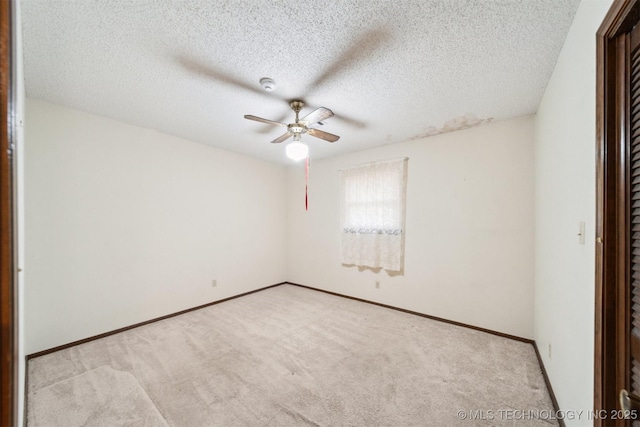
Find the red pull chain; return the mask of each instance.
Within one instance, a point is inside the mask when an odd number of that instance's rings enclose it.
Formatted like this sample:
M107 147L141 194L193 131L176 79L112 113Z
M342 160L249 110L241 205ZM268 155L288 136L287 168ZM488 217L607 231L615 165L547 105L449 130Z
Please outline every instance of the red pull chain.
M308 185L309 165L309 158L307 155L306 159L305 172L305 210L308 211Z

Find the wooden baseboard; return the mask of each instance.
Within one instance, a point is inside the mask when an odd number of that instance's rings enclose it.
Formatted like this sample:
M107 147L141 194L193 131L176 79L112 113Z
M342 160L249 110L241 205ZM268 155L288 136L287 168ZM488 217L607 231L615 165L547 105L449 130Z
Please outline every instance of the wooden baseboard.
M442 322L475 330L526 343L533 344L533 340L512 335L463 323L418 312L367 300L342 294L308 286L290 282L285 282L288 284L325 293L332 295L387 308L422 317Z
M558 413L560 409L555 394L554 394L550 380L548 376L536 342L533 340L532 344L534 348L545 382L548 391L555 411ZM558 419L560 427L567 427L563 419Z
M31 359L75 346L119 333L162 320L177 316L183 314L217 304L254 293L285 284L288 282L279 283L243 293L233 296L201 305L180 311L135 324L107 332L79 340L27 355L26 358L27 361Z

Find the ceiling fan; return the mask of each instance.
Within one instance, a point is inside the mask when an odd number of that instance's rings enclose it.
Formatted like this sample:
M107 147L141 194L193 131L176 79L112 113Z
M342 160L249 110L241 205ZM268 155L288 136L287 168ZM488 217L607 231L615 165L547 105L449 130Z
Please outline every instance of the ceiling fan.
M264 123L287 128L285 133L272 141L270 143L280 143L292 137L296 142L300 141L300 135L305 134L325 140L331 143L336 141L341 137L315 128L308 127L321 122L334 116L333 112L329 109L322 107L318 108L304 117L299 118L299 113L304 106L303 102L298 100L290 101L290 107L295 113L295 121L289 124L281 122L266 119L251 115L245 115L244 118Z
M391 33L384 28L372 28L362 34L354 40L346 51L337 54L336 60L326 68L312 81L304 88L305 97L309 99L310 94L318 90L323 85L339 76L352 65L360 61L366 60L367 56L377 49L391 37ZM236 87L245 91L260 95L278 98L282 100L291 98L281 97L269 90L261 91L252 85L218 69L209 64L187 56L177 56L177 60L180 65L192 73ZM326 118L334 116L330 109L319 108L299 121L308 121L305 133L332 142L337 141L338 137L333 135L334 141L321 137L331 134L307 127L322 121L322 119L312 120L314 113L327 110L331 113ZM351 117L347 117L342 112L335 117L348 125L362 128L366 128L366 123ZM245 118L273 125L286 127L290 125L253 116L245 116ZM294 111L302 109L305 105L300 101L293 101L289 103ZM292 132L295 140L302 132ZM271 141L275 143L284 141L288 138L283 135L285 139ZM299 106L294 108L294 103Z

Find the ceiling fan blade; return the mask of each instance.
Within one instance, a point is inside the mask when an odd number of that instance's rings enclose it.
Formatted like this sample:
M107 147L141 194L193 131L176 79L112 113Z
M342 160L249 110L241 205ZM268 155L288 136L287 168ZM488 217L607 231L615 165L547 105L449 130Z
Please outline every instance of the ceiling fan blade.
M289 132L286 133L277 138L270 142L273 143L280 143L288 139L293 136L293 133Z
M299 122L304 122L307 126L312 125L318 122L325 120L334 116L334 114L331 110L324 107L320 107L304 117L299 120Z
M345 51L341 53L333 63L309 85L306 91L307 94L313 91L321 85L330 80L335 76L344 72L350 67L366 60L376 50L388 40L391 38L391 34L386 30L382 29L374 29L363 34Z
M244 118L247 119L256 121L273 125L287 127L287 124L275 121L270 120L255 116L251 115L245 115Z
M271 133L274 129L269 126L260 126L255 132L260 134L264 134ZM287 119L290 115L291 114L282 114L282 115L273 121L280 123Z
M333 118L334 120L338 120L351 126L358 128L366 128L367 124L353 117L348 116L340 112L335 112L331 111L334 113ZM312 108L309 104L306 106ZM320 123L318 124L322 125L325 123ZM304 120L308 119L305 116ZM308 123L307 126L311 126Z
M266 92L257 86L250 85L238 79L232 75L223 72L216 69L212 66L199 61L195 59L184 56L179 56L175 59L183 68L196 75L221 82L253 93L259 95L268 97L272 97L283 99L279 96L270 92Z
M312 128L313 129L308 129L306 133L309 135L325 140L332 143L338 140L339 140L340 137L336 135L326 132L322 131L318 129Z

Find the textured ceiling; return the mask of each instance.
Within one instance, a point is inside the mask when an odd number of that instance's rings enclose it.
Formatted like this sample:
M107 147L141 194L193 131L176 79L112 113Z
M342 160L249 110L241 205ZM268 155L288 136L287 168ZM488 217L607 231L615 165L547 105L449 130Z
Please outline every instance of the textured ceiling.
M342 136L334 145L307 135L302 139L309 144L313 159L404 141L471 126L535 113L580 0L349 0L333 2L290 0L108 0L22 0L26 95L282 164L292 163L284 154L285 144L270 144L284 129L243 119L245 113L279 121L292 122L294 115L287 104L290 99L302 99L307 105L301 116L320 106L332 109L336 116L318 128ZM278 83L275 92L265 92L258 83L261 77L271 77Z

